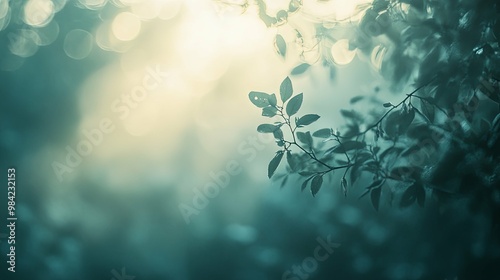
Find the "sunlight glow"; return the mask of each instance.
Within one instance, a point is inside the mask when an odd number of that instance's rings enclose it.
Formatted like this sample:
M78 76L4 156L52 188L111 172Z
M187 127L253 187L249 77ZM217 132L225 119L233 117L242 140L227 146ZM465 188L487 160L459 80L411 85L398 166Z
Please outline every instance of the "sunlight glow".
M348 64L353 60L356 55L356 51L354 50L349 50L349 41L346 39L342 39L338 41L331 47L331 51L332 57L335 63L339 65L344 65Z
M118 40L125 41L131 41L137 37L141 29L141 21L135 14L127 12L123 12L118 14L113 21L112 27L113 33Z

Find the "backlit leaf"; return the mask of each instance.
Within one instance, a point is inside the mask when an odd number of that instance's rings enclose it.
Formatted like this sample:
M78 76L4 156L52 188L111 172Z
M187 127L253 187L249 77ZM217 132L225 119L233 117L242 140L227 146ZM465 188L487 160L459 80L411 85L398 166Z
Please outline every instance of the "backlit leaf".
M274 157L270 162L268 166L268 177L271 178L279 165L283 156L283 151L278 151Z
M280 128L279 127L271 124L262 124L257 127L257 131L261 133L272 133L276 130Z
M291 116L297 113L301 106L303 101L303 94L301 93L291 98L288 102L286 108L286 112L288 116Z
M293 92L293 88L292 83L289 77L286 77L282 82L280 86L280 96L283 103L285 102L292 96Z
M275 46L278 53L280 55L283 57L285 57L286 56L287 46L285 41L282 35L278 34L277 34L275 38Z
M328 128L324 128L317 131L312 134L314 137L323 138L327 138L331 136L332 134L332 129Z
M299 65L292 69L291 74L292 75L298 75L304 73L311 65L307 63L303 63Z
M298 119L296 123L297 126L303 126L308 125L314 122L320 118L320 116L315 114L308 114Z
M256 106L260 108L264 108L265 107L270 106L269 100L270 96L269 94L261 92L253 91L252 90L249 94L249 98L252 103Z

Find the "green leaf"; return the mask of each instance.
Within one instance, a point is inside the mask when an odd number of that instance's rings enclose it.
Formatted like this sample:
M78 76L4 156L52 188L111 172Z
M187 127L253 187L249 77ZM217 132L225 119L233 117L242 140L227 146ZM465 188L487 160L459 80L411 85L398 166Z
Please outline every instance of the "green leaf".
M374 188L371 192L371 201L374 208L378 211L380 202L381 190L382 188L380 187L376 187L378 188Z
M358 113L353 110L349 110L341 109L340 112L342 116L348 119L352 119L354 121L362 121L363 119L363 117Z
M296 125L299 126L303 126L308 125L316 121L320 118L320 116L315 114L308 114L300 118L296 121Z
M402 110L398 112L391 112L386 118L384 130L390 138L395 138L399 136L399 134L406 132L410 125L413 121L415 116L415 111L412 107L406 111Z
M341 180L341 186L345 197L347 197L347 184L348 184L346 179L345 178L344 176Z
M257 127L257 131L261 133L275 133L273 132L280 128L279 127L271 124L262 124Z
M412 108L410 108L406 113L402 113L402 116L401 121L399 125L399 133L403 133L406 132L410 125L413 121L415 117L415 110Z
M266 107L262 109L262 116L268 117L272 117L276 116L277 113L277 109L274 107Z
M305 191L304 190L307 186L308 182L315 176L312 176L310 177L303 182L301 186L301 191Z
M275 38L275 46L278 53L280 55L283 57L287 56L286 55L287 47L287 45L282 35L278 34L277 34Z
M285 185L289 177L290 176L285 176L280 185L280 188L283 188Z
M389 107L393 107L393 104L389 102L385 103L382 105L387 108Z
M303 94L301 93L290 99L290 100L287 104L286 108L286 112L288 116L291 116L297 113L301 106L303 101Z
M367 194L373 189L379 187L383 182L383 180L379 179L374 181L366 188L366 190L359 198L359 199L363 197Z
M420 103L420 107L422 112L428 120L432 123L434 122L435 116L435 110L434 106L429 103L429 102L422 99L419 99Z
M296 162L296 157L289 151L287 151L287 161L290 168L293 172L297 172L298 171L300 166L299 165L297 161Z
M252 91L249 94L249 98L252 103L256 106L260 108L264 108L265 107L270 106L269 99L271 96L268 94L262 92Z
M313 143L313 140L311 135L309 131L307 132L296 132L297 137L299 141L305 144L306 144L311 147Z
M274 137L279 140L283 139L284 137L283 133L281 129L282 128L280 128L276 129L273 133Z
M268 100L269 104L273 107L276 107L277 103L277 99L275 94L274 93L270 95L269 96Z
M321 187L323 182L323 179L321 175L317 175L312 179L311 186L311 192L314 198L316 194L317 194Z
M353 150L361 149L365 147L367 145L363 142L355 141L345 141L331 150L332 153L344 153Z
M292 69L291 74L292 75L299 75L304 73L311 65L307 63L303 63L299 65Z
M293 88L292 83L289 77L286 77L282 82L280 86L280 96L283 103L285 102L292 96L293 92Z
M366 97L363 96L356 96L350 99L350 104L354 104L360 101Z
M332 136L332 129L328 128L324 128L317 131L312 134L314 137L323 138L327 138L331 136Z
M278 151L274 157L270 162L268 166L268 177L271 178L280 163L283 156L283 151Z

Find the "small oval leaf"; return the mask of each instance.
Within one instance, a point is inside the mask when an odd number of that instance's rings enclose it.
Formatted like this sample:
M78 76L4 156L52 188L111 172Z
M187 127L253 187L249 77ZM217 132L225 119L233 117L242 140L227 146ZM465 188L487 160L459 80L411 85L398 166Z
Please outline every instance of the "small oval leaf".
M275 46L278 53L280 55L283 57L287 56L286 55L287 47L287 45L282 35L278 34L277 34L275 38Z
M252 103L256 106L260 108L262 108L266 107L270 105L269 101L270 95L262 92L252 91L249 94L249 98Z
M321 175L317 175L312 179L311 186L311 192L313 196L313 197L317 194L321 187L323 182L323 179Z
M302 104L303 100L303 94L301 93L292 98L287 104L286 108L286 112L288 116L291 116L297 113L299 110Z
M271 124L262 124L257 127L257 131L261 133L275 133L273 132L280 128L279 127Z
M327 138L331 136L332 136L332 129L328 128L324 128L317 131L312 134L314 137L323 138Z
M292 69L291 74L292 75L299 75L304 73L311 65L307 63L303 63L299 65Z
M285 102L292 96L293 92L293 88L292 83L289 77L286 77L282 82L280 86L280 96L283 103Z
M274 157L270 162L268 166L268 177L271 178L279 165L283 156L283 151L278 151Z
M308 114L298 119L296 123L297 126L303 126L308 125L316 121L320 118L320 116L315 114Z

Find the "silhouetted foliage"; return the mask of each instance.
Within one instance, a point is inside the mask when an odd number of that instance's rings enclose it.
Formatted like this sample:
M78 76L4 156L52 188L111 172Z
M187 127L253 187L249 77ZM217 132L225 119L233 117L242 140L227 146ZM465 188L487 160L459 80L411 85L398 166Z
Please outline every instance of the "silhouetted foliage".
M391 83L395 91L410 83L414 84L415 90L409 93L401 93L402 98L398 105L358 95L350 100L353 105L363 102L374 107L367 116L354 110L342 110L341 114L346 120L346 126L335 132L324 119L325 128L315 131L308 131L307 126L321 117L315 114L300 115L299 111L303 98L301 93L290 98L294 90L288 77L283 82L280 89L281 103L273 104L275 96L262 93L258 96L264 100L263 116L278 118L272 124L260 125L272 128L259 132L274 133L279 150L269 165L270 177L286 152L286 176L298 177L302 190L309 188L314 197L325 183L324 178L336 172L343 172L339 185L345 196L360 177L372 179L362 196L369 194L374 208L378 210L384 192L400 194L399 207L407 207L416 203L422 207L430 197L441 204L453 198L468 198L471 210L479 210L490 215L497 229L500 221L500 116L499 112L500 92L500 4L496 1L449 0L442 1L409 0L399 1L375 0L371 5L359 7L358 12L364 13L359 22L338 22L316 17L315 27L319 45L327 45L347 37L350 49L356 49L371 58L371 62ZM259 1L260 17L269 26L286 24L290 14L300 10L302 1L291 1L289 10L274 16L267 15L264 1ZM292 70L291 75L303 73L311 66L305 62ZM280 54L284 55L286 47L280 34L275 41ZM335 38L336 28L346 28L352 32L342 32L342 38ZM323 61L330 64L334 62L328 54L323 56ZM251 96L252 102L262 109Z

